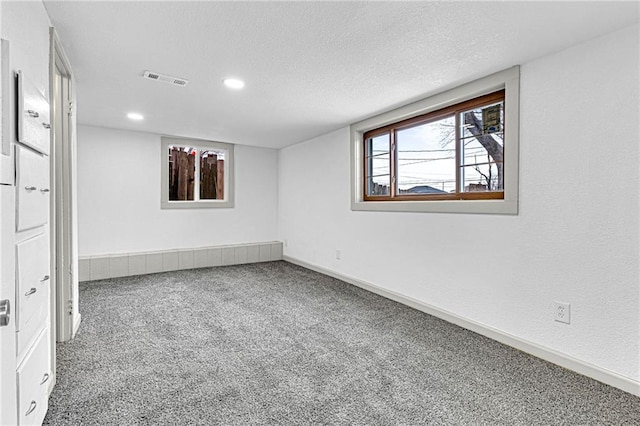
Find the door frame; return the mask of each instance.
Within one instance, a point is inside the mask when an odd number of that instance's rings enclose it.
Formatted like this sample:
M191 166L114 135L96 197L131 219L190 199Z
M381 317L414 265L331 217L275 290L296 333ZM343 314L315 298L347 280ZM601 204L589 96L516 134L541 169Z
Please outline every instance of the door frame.
M51 228L50 232L52 281L51 286L51 329L52 371L55 371L55 343L73 339L81 321L78 311L77 247L76 192L76 150L74 98L75 83L70 65L55 29L50 27L50 68L51 110L51 183L52 193L50 199ZM55 384L55 375L51 387Z

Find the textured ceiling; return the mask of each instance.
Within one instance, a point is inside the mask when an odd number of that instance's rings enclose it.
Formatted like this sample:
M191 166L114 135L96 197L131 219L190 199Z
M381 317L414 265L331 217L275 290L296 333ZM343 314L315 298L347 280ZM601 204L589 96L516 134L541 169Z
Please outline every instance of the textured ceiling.
M639 2L172 2L63 2L43 1L64 46L78 82L78 122L85 124L278 148L315 137L377 113L473 79L541 56L639 22ZM145 69L189 79L187 87L178 87L141 78ZM228 75L245 79L246 87L239 91L229 90L220 83ZM125 115L132 110L146 115L143 122L131 122Z

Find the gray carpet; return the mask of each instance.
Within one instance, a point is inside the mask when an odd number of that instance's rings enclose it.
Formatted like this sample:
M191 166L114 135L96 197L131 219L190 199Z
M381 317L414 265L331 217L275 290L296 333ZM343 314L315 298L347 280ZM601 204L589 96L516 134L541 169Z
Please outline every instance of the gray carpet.
M58 346L58 374L45 425L185 425L189 424L258 425L266 424L387 425L539 425L640 425L640 399L533 357L479 335L332 278L282 261L258 264L183 271L82 283L80 293L82 324L76 340Z

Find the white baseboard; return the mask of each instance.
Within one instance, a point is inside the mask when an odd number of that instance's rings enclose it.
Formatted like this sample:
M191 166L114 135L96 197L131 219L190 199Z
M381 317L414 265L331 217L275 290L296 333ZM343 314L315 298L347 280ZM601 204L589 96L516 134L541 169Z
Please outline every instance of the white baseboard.
M275 261L282 259L282 242L272 241L271 242L253 243L170 250L112 254L93 256L81 256L78 263L79 281L89 281L119 277L198 268Z
M572 357L554 350L520 338L500 330L465 318L423 302L363 281L296 258L284 255L283 260L340 280L434 316L522 351L547 361L640 397L640 382Z

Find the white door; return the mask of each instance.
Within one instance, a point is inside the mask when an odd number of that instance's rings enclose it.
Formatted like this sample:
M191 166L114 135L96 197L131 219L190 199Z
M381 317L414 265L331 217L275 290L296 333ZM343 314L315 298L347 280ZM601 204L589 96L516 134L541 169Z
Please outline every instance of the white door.
M15 273L14 238L15 202L15 188L13 180L14 172L12 157L11 128L10 124L14 116L11 112L11 74L9 70L9 43L3 39L0 45L0 104L2 110L0 116L1 121L0 130L0 425L13 425L17 423L16 372Z
M15 292L14 263L13 230L15 198L15 187L8 185L0 185L0 302L5 307L0 309L0 425L13 425L17 423L16 412L16 349ZM9 309L8 315L6 315L7 304Z

